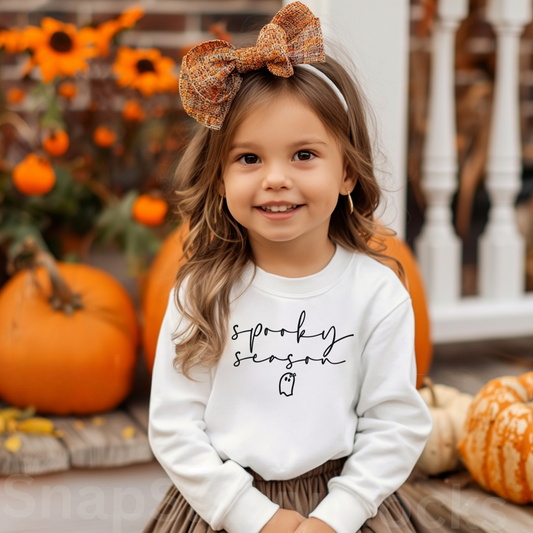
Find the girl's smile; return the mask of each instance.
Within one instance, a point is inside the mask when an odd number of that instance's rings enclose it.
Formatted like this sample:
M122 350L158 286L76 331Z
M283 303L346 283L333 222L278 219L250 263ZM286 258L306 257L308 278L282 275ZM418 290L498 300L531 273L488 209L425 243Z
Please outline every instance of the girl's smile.
M289 219L297 213L303 206L301 205L293 205L282 203L283 204L275 203L270 204L266 204L258 207L256 209L260 210L263 216L270 220L285 220Z
M229 212L246 229L256 263L263 268L261 258L268 255L270 263L276 255L298 254L300 264L312 264L314 256L328 258L324 266L333 254L334 247L328 237L330 218L341 194L345 195L355 187L355 177L347 175L342 151L337 141L314 112L294 97L282 95L254 109L237 128L223 173L223 187L220 192L225 195Z

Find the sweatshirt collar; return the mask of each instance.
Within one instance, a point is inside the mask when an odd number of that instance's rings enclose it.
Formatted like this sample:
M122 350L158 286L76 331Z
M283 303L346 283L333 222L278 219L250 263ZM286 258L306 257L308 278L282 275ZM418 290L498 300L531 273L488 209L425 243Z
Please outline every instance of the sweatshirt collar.
M325 292L338 282L354 257L354 254L346 250L337 244L335 252L329 263L320 271L312 275L299 278L289 278L269 273L256 266L256 272L255 277L252 282L252 286L269 293L281 296L293 296L298 297L307 296L311 296ZM253 265L251 265L251 273L253 273Z

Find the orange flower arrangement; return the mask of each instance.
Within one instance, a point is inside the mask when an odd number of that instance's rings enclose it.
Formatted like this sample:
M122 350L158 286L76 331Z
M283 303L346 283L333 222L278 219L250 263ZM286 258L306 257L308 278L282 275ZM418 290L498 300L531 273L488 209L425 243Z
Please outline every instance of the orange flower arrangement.
M128 100L125 104L122 111L123 116L125 120L132 121L142 121L146 118L146 114L143 108L139 104L136 100Z
M14 88L11 88L7 91L6 98L9 103L19 103L23 101L26 95L26 93L21 89L17 87L12 87Z
M106 148L111 146L115 143L116 139L116 135L114 131L107 127L102 125L97 127L94 132L93 137L94 142L99 146Z
M117 58L113 66L113 73L118 76L117 82L119 86L137 89L146 97L152 96L155 92L178 91L178 80L172 71L175 65L174 61L170 58L166 57L162 57L160 51L156 49L140 49L136 50L128 47L120 47L118 51Z
M65 76L73 76L79 71L85 72L88 66L87 59L95 55L95 50L91 45L91 37L89 32L77 32L75 26L71 24L66 24L49 17L44 17L41 23L41 27L27 27L23 34L29 47L34 53L31 60L33 65L39 65L44 83L48 83L53 80L56 75Z
M64 98L68 100L72 99L77 95L78 91L77 86L71 82L66 81L61 83L58 87L58 94Z
M160 225L163 221L168 209L168 206L165 200L146 194L140 194L133 204L132 209L133 218L140 223L149 226L155 226Z
M28 195L42 195L48 193L53 187L55 183L55 173L50 163L46 158L42 158L34 153L29 153L25 159L14 168L12 175L12 179L15 186L22 193Z
M64 154L67 150L69 146L69 138L66 132L62 130L53 131L44 139L43 143L43 147L50 155L55 156L60 156Z

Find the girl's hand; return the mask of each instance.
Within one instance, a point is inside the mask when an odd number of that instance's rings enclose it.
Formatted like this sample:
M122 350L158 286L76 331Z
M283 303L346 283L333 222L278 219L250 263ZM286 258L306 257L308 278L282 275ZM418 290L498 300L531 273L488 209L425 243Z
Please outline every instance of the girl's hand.
M294 511L279 509L260 531L260 533L293 533L297 530L299 525L307 519L299 513Z
M304 520L299 526L294 533L335 533L337 532L328 525L328 524L317 518L312 517Z

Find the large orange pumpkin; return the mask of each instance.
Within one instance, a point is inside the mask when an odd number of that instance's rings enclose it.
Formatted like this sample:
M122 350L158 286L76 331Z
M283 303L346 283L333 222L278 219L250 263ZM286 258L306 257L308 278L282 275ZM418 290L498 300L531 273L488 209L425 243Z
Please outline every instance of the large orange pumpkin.
M174 284L179 267L183 264L182 255L182 244L188 229L187 225L183 224L166 239L153 262L145 282L142 300L142 313L143 319L142 340L147 368L152 371L159 332L167 305L170 291Z
M430 322L425 293L422 278L415 259L408 245L403 241L395 237L389 236L383 238L386 249L384 253L396 259L402 264L407 280L408 288L412 301L415 319L415 350L417 366L417 388L421 388L423 379L428 372L432 361L433 347L431 339L430 326ZM390 265L394 268L395 265Z
M533 502L533 372L529 372L518 377L506 376L489 381L476 395L470 407L465 424L463 438L457 446L467 468L475 480L483 487L494 492L502 498L518 503L526 503Z
M147 366L151 372L153 365L158 335L168 300L168 295L173 285L177 271L180 265L182 250L181 245L188 229L182 226L167 238L152 266L148 275L143 298L143 344ZM385 237L385 244L387 248L385 253L399 260L405 271L409 286L409 292L412 298L415 317L415 349L417 365L417 388L422 387L422 381L429 370L432 358L433 348L430 335L430 323L422 280L415 260L407 244L400 240L393 237Z
M130 393L133 382L138 340L138 328L134 306L127 293L115 279L101 270L81 264L58 263L50 278L49 267L38 266L35 271L25 270L14 275L6 284L0 293L0 396L10 404L19 407L34 405L39 412L61 415L75 414L80 415L106 411L115 407Z

